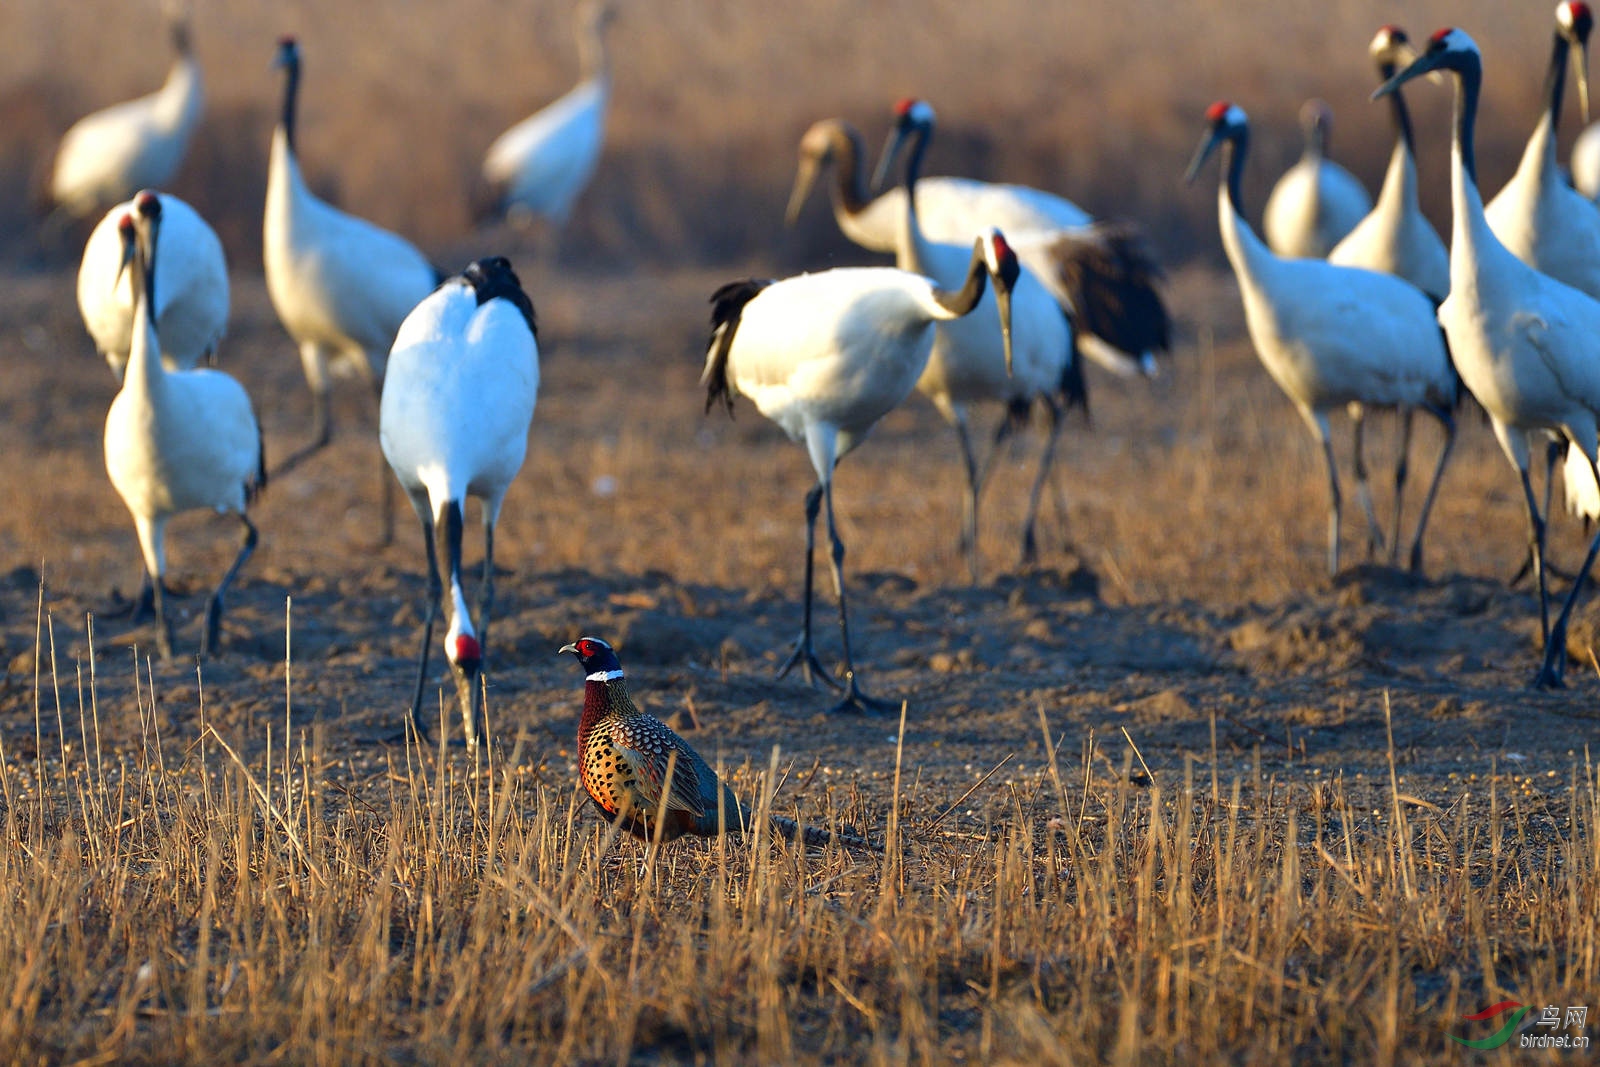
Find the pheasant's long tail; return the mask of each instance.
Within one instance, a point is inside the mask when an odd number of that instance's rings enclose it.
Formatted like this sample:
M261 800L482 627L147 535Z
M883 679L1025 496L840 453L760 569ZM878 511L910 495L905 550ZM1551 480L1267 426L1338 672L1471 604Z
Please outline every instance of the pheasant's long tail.
M831 842L837 842L845 847L874 852L883 852L882 847L862 837L842 832L834 832L822 827L807 825L803 828L795 821L782 816L772 815L771 824L785 839L793 841L799 839L805 846L824 847Z

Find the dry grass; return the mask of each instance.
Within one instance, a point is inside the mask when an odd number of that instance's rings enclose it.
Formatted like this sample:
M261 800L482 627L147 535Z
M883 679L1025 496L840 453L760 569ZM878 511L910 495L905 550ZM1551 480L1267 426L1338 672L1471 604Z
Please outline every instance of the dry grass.
M1441 1032L1458 1016L1510 995L1545 1003L1590 1003L1600 981L1600 772L1586 754L1562 784L1494 774L1441 805L1400 792L1391 738L1387 787L1281 782L1261 769L1227 775L1212 748L1151 781L1131 744L1089 737L1074 762L1039 710L1046 762L967 798L932 798L895 758L886 812L841 785L815 819L852 821L887 842L882 857L795 849L766 838L664 847L637 845L583 814L564 767L528 766L528 737L477 760L408 745L372 775L324 755L318 728L291 730L292 674L284 661L284 714L233 736L208 721L202 679L190 733L164 736L144 690L139 743L119 752L102 749L95 663L57 663L49 624L42 629L33 756L0 755L0 1057L9 1062L751 1061L756 1062L1278 1062L1287 1058L1403 1064L1451 1058ZM780 754L765 771L734 773L739 788L771 805Z

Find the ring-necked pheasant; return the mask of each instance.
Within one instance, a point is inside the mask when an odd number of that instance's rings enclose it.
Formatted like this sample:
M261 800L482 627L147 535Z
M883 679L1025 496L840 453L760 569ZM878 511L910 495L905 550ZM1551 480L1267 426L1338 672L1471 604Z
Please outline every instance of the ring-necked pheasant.
M609 643L595 637L583 637L558 651L575 655L586 671L585 702L578 733L579 773L583 787L607 822L623 819L623 828L638 838L649 841L660 808L670 758L676 752L661 838L666 842L684 835L717 836L720 825L737 834L751 828L754 816L718 778L701 756L666 724L638 709L631 698L619 659ZM810 826L802 828L794 821L774 814L770 825L787 840L801 839L805 845L824 846L832 839L850 848L881 850L863 838Z

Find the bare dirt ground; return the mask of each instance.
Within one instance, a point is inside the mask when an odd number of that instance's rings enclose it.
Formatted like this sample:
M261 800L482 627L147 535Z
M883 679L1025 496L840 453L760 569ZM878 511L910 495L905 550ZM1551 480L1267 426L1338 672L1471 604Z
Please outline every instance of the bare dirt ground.
M1347 482L1346 570L1331 582L1321 571L1326 489L1312 442L1243 342L1231 280L1194 268L1174 281L1174 304L1188 326L1164 377L1148 385L1092 376L1092 423L1072 420L1044 514L1040 566L1016 570L1015 546L1036 440L1001 465L985 501L985 581L970 587L955 544L960 485L952 434L915 399L840 467L839 496L858 661L870 691L908 701L907 756L931 796L957 797L981 772L1014 751L1007 775L1039 770L1039 708L1072 745L1093 735L1119 765L1130 737L1157 777L1210 750L1213 718L1221 757L1245 767L1255 752L1280 779L1386 780L1385 702L1389 703L1404 790L1442 805L1491 772L1557 790L1600 732L1590 609L1580 607L1566 692L1530 691L1538 644L1535 598L1506 584L1524 549L1516 482L1477 415L1468 413L1429 537L1426 579L1365 562L1363 527ZM877 800L896 732L891 718L827 714L828 694L771 675L799 623L801 499L809 479L803 454L743 402L735 419L703 414L698 384L706 293L735 272L559 276L525 271L543 325L544 379L527 465L504 510L490 667L493 727L503 740L526 734L528 759L558 780L570 766L581 681L555 648L583 632L614 640L645 703L726 763L763 765L774 744L803 768L817 763ZM152 685L170 738L192 736L200 687L211 716L249 744L284 707L286 643L291 645L293 722L322 724L329 746L357 760L399 734L419 632L424 567L414 520L403 510L393 545L377 549L379 472L372 403L353 382L344 389L335 446L271 485L256 510L263 543L228 605L224 654L196 668L200 605L233 549L233 524L197 515L176 522L171 542L180 656L149 663L152 629L102 615L93 624L100 721L113 739L136 737L135 685ZM0 514L0 638L8 667L0 693L0 734L8 753L29 755L35 740L35 671L69 694L90 665L85 618L131 590L138 570L131 525L103 472L99 432L114 384L77 325L68 273L9 276L0 317L5 509ZM236 277L236 317L221 362L252 390L273 457L289 453L310 422L298 365L254 274ZM1438 436L1420 421L1407 513L1414 516ZM837 653L832 596L820 561L819 642L826 657ZM1390 437L1379 433L1372 451L1381 512L1387 514ZM1556 523L1556 558L1579 559L1581 531ZM45 658L35 661L42 574Z

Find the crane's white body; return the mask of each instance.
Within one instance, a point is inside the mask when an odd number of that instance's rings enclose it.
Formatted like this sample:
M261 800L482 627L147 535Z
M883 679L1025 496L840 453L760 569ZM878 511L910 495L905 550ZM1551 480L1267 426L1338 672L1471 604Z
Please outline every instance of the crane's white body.
M514 217L521 213L541 217L558 226L565 224L574 203L590 180L602 154L606 111L610 92L609 77L603 73L584 81L545 108L507 130L496 139L487 152L482 170L484 178L502 191L501 199L507 213Z
M1026 235L1086 227L1094 221L1087 212L1063 197L1026 186L986 182L962 177L930 177L917 180L917 211L924 235L931 242L961 245L964 259L974 237L988 227L1001 229L1021 257ZM874 198L858 212L835 211L840 229L851 241L868 250L893 254L898 250L906 209L904 187L896 187Z
M454 675L468 745L477 743L476 710L493 596L494 529L506 492L523 464L539 385L539 359L531 306L507 261L499 258L474 262L463 275L447 280L408 315L394 342L380 404L380 442L386 461L405 490L422 525L428 548L430 592L411 716L421 734L427 736L420 713L435 614L442 589L439 574L441 556L448 578L449 624L444 647ZM467 607L461 576L461 536L466 498L481 499L485 541L477 625ZM526 303L526 318L514 300Z
M1483 210L1486 221L1501 245L1515 257L1538 271L1600 300L1600 209L1566 183L1557 164L1554 123L1547 109L1530 137L1514 176Z
M505 494L523 464L540 378L537 342L515 307L500 299L478 305L471 285L452 279L420 303L405 320L394 341L380 403L380 442L385 456L407 494L430 502L430 513L436 521L446 501L464 502L470 495L483 501L485 522L497 519Z
M94 112L75 123L63 137L57 151L50 188L53 201L70 216L89 217L94 211L128 198L141 188L166 186L177 172L204 105L200 67L192 55L182 54L175 61L164 84L157 92Z
M1269 196L1263 216L1263 228L1267 245L1279 256L1297 258L1320 258L1325 256L1370 213L1372 200L1361 182L1347 170L1309 149L1276 183Z
M602 153L611 85L604 30L614 14L608 0L585 0L575 12L575 28L582 69L581 81L564 95L501 134L488 148L481 175L497 195L497 207L515 222L541 218L557 230L566 223L574 204L591 179Z
M1352 402L1386 406L1448 405L1455 389L1450 360L1434 317L1433 303L1415 286L1390 275L1310 259L1284 258L1272 252L1234 211L1225 186L1218 197L1223 244L1238 281L1252 341L1264 366L1322 440L1327 438L1327 412Z
M1328 263L1395 275L1412 283L1438 302L1449 292L1449 254L1442 240L1419 208L1415 162L1402 136L1397 138L1379 195L1371 211L1328 253Z
M104 440L106 467L110 480L133 516L147 573L159 583L166 570L164 531L171 517L194 509L245 514L248 488L256 484L261 467L260 432L248 395L239 383L223 372L207 369L166 371L159 356L159 340L145 300L139 299L133 315L133 338L126 376L106 418Z
M163 365L169 370L188 370L212 355L225 332L229 315L230 293L225 255L216 233L192 207L173 195L162 193L161 253L155 267L156 295L155 324ZM134 211L132 199L116 206L95 226L86 244L77 279L77 301L86 329L120 381L134 343L132 273L121 271L121 244L117 229L118 220Z
M806 446L820 482L830 480L834 464L860 444L878 421L910 395L925 367L934 341L934 322L953 316L934 300L933 285L926 277L897 269L864 267L837 269L792 277L766 287L745 305L728 355L727 379L733 391L750 399L763 415L780 426L791 439Z
M1586 126L1573 143L1569 160L1572 182L1577 191L1592 201L1600 198L1600 121Z
M268 293L282 325L299 346L304 372L314 391L326 392L330 374L359 377L374 383L382 379L386 357L403 320L436 285L436 273L426 257L406 240L367 221L334 208L310 192L282 125L274 131L270 157L264 224L264 263Z

